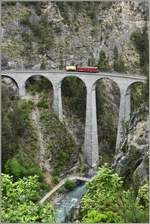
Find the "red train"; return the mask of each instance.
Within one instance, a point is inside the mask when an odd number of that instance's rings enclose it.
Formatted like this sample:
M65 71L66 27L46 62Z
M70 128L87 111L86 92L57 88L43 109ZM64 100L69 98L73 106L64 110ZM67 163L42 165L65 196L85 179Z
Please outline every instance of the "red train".
M67 66L66 67L66 71L72 71L81 72L85 72L94 73L99 72L97 67L79 67L76 65L71 65L73 66L69 65Z

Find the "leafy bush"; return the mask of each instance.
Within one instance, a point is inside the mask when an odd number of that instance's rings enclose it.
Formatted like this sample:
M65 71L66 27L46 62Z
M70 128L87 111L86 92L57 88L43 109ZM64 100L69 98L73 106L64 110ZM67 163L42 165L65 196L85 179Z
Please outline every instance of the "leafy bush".
M54 38L53 34L52 29L48 20L48 16L47 15L43 15L42 17L41 15L40 21L34 21L30 23L29 22L29 26L33 33L34 41L35 41L39 44L38 51L38 52L44 54L42 53L47 53L51 48L52 47L54 42Z
M125 222L129 223L146 223L148 220L148 208L141 206L138 202L135 192L129 191L125 192L124 192L122 199L123 201L122 212L122 216Z
M68 190L71 190L75 188L76 184L76 182L72 180L66 180L65 185L64 183L64 187Z
M132 33L130 38L139 53L140 57L140 64L143 69L144 72L144 74L147 69L145 68L148 67L149 61L149 50L148 52L149 47L148 34L147 28L147 24L145 22L145 26L143 28L142 33L139 29L139 31L136 31Z
M82 199L81 203L82 207L81 213L83 218L81 219L86 222L86 221L99 222L99 220L106 222L113 222L121 220L128 223L132 223L139 222L143 223L147 222L148 218L148 211L147 202L148 190L147 186L142 187L139 191L139 197L136 196L135 192L129 191L124 191L122 186L123 182L121 178L115 173L107 167L103 166L99 170L97 174L92 181L87 184L88 191L87 192ZM138 199L140 199L140 196L144 201Z
M131 88L131 113L133 113L137 111L138 111L139 108L146 103L146 98L148 97L145 97L145 92L147 91L144 84L140 83L136 83L132 85Z
M13 120L17 134L19 137L23 132L27 131L25 130L31 127L31 125L30 114L34 106L32 102L31 101L27 102L23 100L19 101L18 102L15 109L15 113L11 113L11 112L9 113L9 117L12 121Z
M31 176L27 178L19 179L18 181L14 182L12 181L12 177L8 175L4 174L2 174L2 195L3 201L2 199L1 221L4 223L20 223L39 222L46 223L44 222L50 223L54 221L54 211L50 203L44 204L43 206L39 205L38 201L40 197L39 191L40 189L40 184L37 176Z
M149 204L149 188L148 183L145 183L144 185L139 188L138 193L137 199L138 203L144 207L148 208Z
M38 165L32 160L28 157L28 155L21 151L19 151L14 157L8 160L7 161L4 168L4 172L9 173L7 174L13 175L16 181L19 178L27 177L31 175L38 175L41 180L42 178L42 173Z
M97 66L100 71L105 71L103 72L110 71L110 68L107 57L106 56L104 51L100 51L99 58L99 60Z
M101 223L99 222L108 223L118 223L122 221L121 217L118 214L111 211L109 211L105 213L101 213L95 210L90 210L89 212L88 210L87 216L82 219L83 223Z
M59 177L56 175L52 174L52 178L54 183L57 184L59 181Z
M41 99L43 100L41 100L37 103L37 107L41 108L48 109L49 107L47 100Z
M93 209L101 211L107 210L117 211L120 207L119 195L121 194L122 185L123 181L122 180L119 176L110 169L106 167L101 167L103 168L99 168L99 170L97 174L93 179L92 181L87 184L88 191L87 192L84 196L82 200L83 209L87 211ZM94 196L93 194L94 191Z

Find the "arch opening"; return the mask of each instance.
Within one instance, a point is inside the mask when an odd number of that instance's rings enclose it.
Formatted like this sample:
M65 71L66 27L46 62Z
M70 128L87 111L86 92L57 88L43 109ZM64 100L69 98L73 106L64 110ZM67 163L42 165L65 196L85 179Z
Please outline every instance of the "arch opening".
M3 101L5 97L8 96L10 100L15 100L16 98L17 96L18 98L19 92L19 88L17 82L12 78L8 76L2 76L2 99Z
M83 145L84 139L85 122L86 112L86 88L85 84L81 79L77 77L69 76L70 77L65 77L62 81L61 89L62 91L62 101L63 113L70 127L73 131L76 141L79 146Z
M27 79L25 83L26 93L27 93L27 97L32 96L32 98L39 99L38 106L44 107L46 108L50 107L50 109L52 109L53 99L53 87L51 81L45 77L41 75L35 75L37 76L32 76Z
M135 113L139 113L141 110L141 116L143 113L143 120L146 114L146 105L148 104L147 99L148 101L148 90L146 86L143 82L138 82L140 81L136 82L135 82L131 84L128 88L126 92L126 94L130 94L130 98L131 104L130 108L131 112L130 115L130 119Z
M4 168L7 160L11 158L14 154L16 149L16 131L15 129L18 123L18 122L15 115L17 104L19 100L19 89L16 81L12 78L8 76L2 76L1 79L1 85L2 89L1 90L2 96L1 100L2 104L2 112L1 110L2 117L1 118L2 122L2 162L3 166L2 167L2 171L5 172L5 170Z
M97 119L98 137L99 151L100 159L100 163L102 164L106 162L110 164L111 164L115 151L117 135L118 124L119 116L120 96L120 90L118 86L115 82L110 79L104 78L97 80L95 84L96 92L96 97L97 115Z

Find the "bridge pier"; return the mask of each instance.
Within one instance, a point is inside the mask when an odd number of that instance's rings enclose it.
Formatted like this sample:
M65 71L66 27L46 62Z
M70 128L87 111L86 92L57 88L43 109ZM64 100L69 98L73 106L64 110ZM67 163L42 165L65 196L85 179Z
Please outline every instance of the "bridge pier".
M19 85L19 95L20 97L24 97L26 94L26 92L25 85Z
M125 96L125 121L129 121L130 120L131 106L131 91L132 90L128 89Z
M62 120L63 115L62 110L62 103L61 88L61 82L56 82L58 83L54 83L53 88L53 106L54 112L58 114L59 119Z
M98 139L97 128L97 123L96 106L96 102L95 85L94 88L87 88L87 92L86 109L86 115L85 130L84 147L83 151L85 159L87 162L91 167L95 167L98 165L99 159Z
M129 121L130 117L131 109L131 100L130 91L129 88L126 92L126 90L121 91L120 104L119 111L119 115L118 128L117 132L116 149L116 153L118 153L120 147L123 142L122 142L124 138L124 129L123 125L127 125L125 123Z

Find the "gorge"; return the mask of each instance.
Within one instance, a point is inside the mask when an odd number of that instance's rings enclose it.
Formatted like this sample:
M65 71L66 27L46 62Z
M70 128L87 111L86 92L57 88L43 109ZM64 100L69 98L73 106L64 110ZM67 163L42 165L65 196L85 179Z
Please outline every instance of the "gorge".
M149 44L148 35L148 1L88 2L23 2L2 2L2 139L2 172L8 176L4 176L4 182L10 186L21 186L21 181L27 186L25 181L31 181L31 192L27 191L22 195L17 195L19 206L14 202L17 214L9 208L8 204L4 203L3 221L22 222L50 222L53 215L53 210L50 206L51 199L41 208L38 202L61 181L69 176L93 177L92 181L86 186L88 190L81 199L79 214L70 221L97 222L109 222L110 215L113 222L146 222L143 217L147 218L146 212L147 200L148 169L149 165L148 155L148 79L149 59L148 48ZM125 202L127 212L131 203L137 212L140 204L144 208L135 214L136 218L127 213L128 221L123 215L123 208L120 204L121 212L117 213L117 208L112 208L113 200L119 205L125 198L123 194L124 191L135 195L135 200L129 197ZM96 74L76 73L66 72L64 67L68 64L76 64L82 66L97 66L100 72ZM68 189L64 186L73 184L64 184L63 188L54 196L53 200L62 195L68 197L67 201L71 201L72 194L79 188L79 199L82 193L82 186ZM22 206L30 206L31 214L19 216ZM34 192L38 192L33 201L32 188ZM33 178L38 175L38 181ZM10 205L14 200L10 198ZM86 204L93 206L93 210ZM104 196L99 192L104 191ZM92 197L92 191L96 194ZM101 201L101 207L97 201ZM9 210L9 216L5 215ZM33 212L31 207L36 208ZM118 145L116 152L116 141ZM93 172L92 167L96 167ZM6 198L4 189L4 199ZM111 196L109 202L109 192Z

